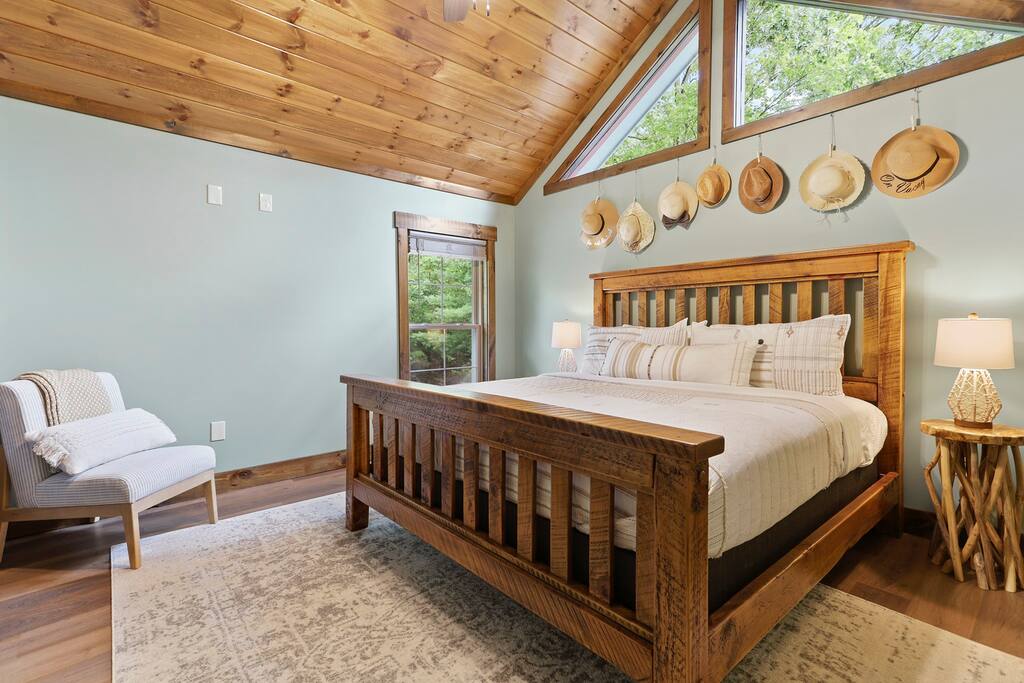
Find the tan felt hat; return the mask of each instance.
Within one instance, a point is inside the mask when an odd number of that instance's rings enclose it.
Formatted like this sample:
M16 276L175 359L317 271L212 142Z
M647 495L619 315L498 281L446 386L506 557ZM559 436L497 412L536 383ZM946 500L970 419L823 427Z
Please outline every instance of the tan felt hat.
M658 204L658 212L661 217L662 224L667 228L679 225L686 227L692 222L699 207L697 195L693 187L687 183L679 181L675 181L664 188L659 197Z
M597 199L587 204L581 215L581 225L580 240L590 249L606 247L613 241L616 233L616 226L619 216L616 206L606 199Z
M799 188L801 198L809 207L818 211L831 211L850 205L862 194L865 181L865 170L859 159L847 152L836 149L830 153L826 153L812 161L801 174Z
M872 164L871 175L875 185L882 193L899 198L910 198L922 196L936 189L948 181L958 166L960 153L959 146L954 137L945 130L930 126L919 126L901 131L887 141L876 154Z
M620 243L627 252L634 253L639 253L649 246L653 240L655 229L655 225L652 218L635 199L620 216L617 227Z
M696 192L701 203L708 208L719 205L727 196L731 188L731 176L723 166L716 163L705 168L697 179Z
M761 214L771 211L777 204L783 192L785 183L785 177L780 167L768 157L761 155L747 164L741 172L738 186L741 203L750 211Z

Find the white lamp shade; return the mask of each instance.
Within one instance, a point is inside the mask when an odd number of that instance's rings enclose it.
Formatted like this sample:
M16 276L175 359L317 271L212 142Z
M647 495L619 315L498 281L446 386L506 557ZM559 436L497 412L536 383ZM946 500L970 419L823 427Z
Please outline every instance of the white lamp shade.
M581 346L581 326L578 322L565 320L554 322L552 328L551 347L558 349L574 349Z
M1009 369L1014 367L1012 320L1004 318L979 318L972 313L972 317L943 319L938 320L934 365L949 367L979 369Z

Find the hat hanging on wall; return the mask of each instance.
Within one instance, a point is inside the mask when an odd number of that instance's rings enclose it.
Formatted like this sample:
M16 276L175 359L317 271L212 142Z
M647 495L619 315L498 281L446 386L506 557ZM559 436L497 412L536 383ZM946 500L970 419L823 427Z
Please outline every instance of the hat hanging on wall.
M712 163L702 171L697 180L696 187L696 193L701 203L706 207L711 208L720 204L729 194L731 187L731 177L728 171L722 166L716 163Z
M639 253L649 246L653 240L655 229L655 225L652 218L635 199L620 216L617 226L620 243L625 251L632 253Z
M872 163L871 174L875 186L883 193L898 198L912 198L922 196L937 189L950 179L958 166L960 152L958 144L951 134L940 128L929 126L916 126L901 131L886 142L877 152Z
M619 216L617 209L611 201L602 198L598 198L587 204L581 215L581 225L580 240L590 249L596 249L606 247L614 240L616 233L616 226Z
M738 189L741 202L751 212L762 214L771 211L778 203L784 190L785 182L785 176L779 166L773 161L759 152L757 157L746 165L740 175Z
M660 194L657 207L663 225L667 228L678 226L687 228L694 218L699 206L699 202L694 188L687 183L676 180L664 188Z
M864 167L858 159L850 153L832 148L828 153L822 155L811 162L801 174L799 185L800 196L811 209L824 212L840 209L853 203L863 192L865 177Z

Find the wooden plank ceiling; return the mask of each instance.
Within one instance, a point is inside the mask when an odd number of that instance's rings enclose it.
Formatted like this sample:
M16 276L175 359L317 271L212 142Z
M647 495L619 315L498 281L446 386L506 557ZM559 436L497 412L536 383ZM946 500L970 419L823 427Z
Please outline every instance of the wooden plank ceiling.
M181 134L393 180L508 203L516 203L676 0L492 0L490 18L480 9L458 24L443 22L441 0L0 0L0 94Z

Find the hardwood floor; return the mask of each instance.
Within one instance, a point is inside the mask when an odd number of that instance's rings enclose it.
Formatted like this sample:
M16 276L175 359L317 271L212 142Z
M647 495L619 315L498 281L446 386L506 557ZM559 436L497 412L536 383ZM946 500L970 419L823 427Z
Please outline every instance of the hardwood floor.
M121 521L113 519L90 525L59 530L40 537L21 539L9 543L0 572L0 682L15 683L26 681L110 681L111 669L109 546L123 541ZM973 583L960 584L931 565L926 558L927 540L907 534L899 539L872 533L852 549L824 581L829 585L990 646L1024 657L1024 641L1018 636L1024 629L1024 594L979 591ZM342 470L223 493L219 498L222 518L341 491L345 484ZM189 501L147 511L140 519L143 537L206 522L205 505L200 501Z

